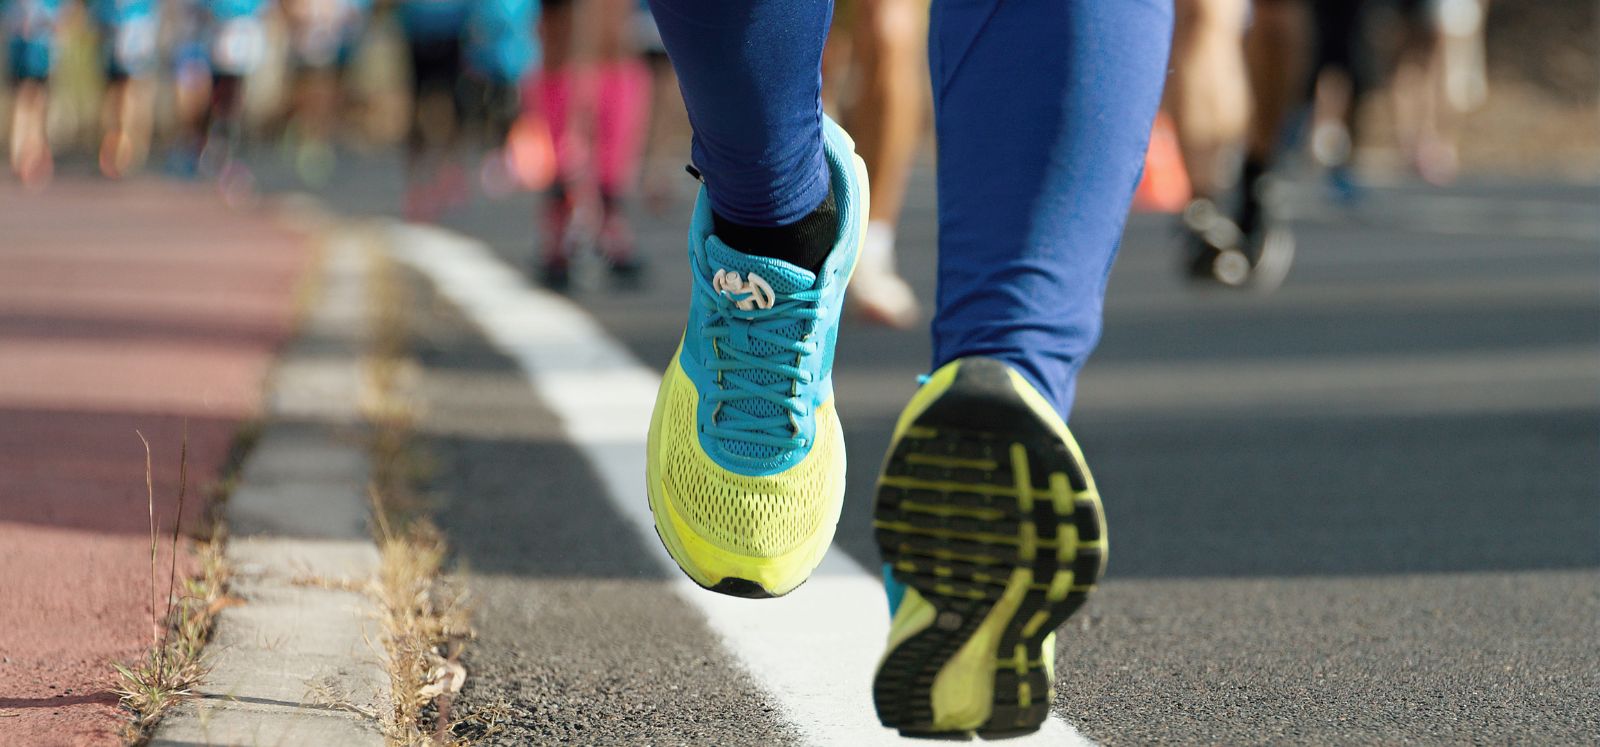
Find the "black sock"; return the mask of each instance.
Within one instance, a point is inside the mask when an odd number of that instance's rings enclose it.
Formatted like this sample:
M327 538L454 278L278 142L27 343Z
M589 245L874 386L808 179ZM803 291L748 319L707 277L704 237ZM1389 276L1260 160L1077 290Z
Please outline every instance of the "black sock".
M1251 235L1257 230L1261 217L1260 191L1262 179L1269 171L1269 166L1265 161L1249 157L1244 163L1241 176L1242 195L1235 216L1236 225L1247 235Z
M714 234L730 247L743 253L778 259L815 272L819 271L838 238L839 219L836 201L830 184L828 195L819 206L795 223L774 227L753 227L736 224L713 212Z
M1243 164L1240 182L1247 189L1253 190L1260 179L1268 173L1270 166L1266 160L1252 157L1246 159Z

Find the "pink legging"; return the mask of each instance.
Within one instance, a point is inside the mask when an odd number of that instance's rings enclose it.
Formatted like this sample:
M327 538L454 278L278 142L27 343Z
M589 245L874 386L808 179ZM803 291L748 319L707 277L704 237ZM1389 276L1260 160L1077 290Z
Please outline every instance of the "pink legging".
M579 67L572 66L542 71L531 79L532 95L527 98L537 104L547 118L556 153L558 182L569 189L592 183L607 199L628 195L636 180L650 109L650 79L647 67L640 60L630 59Z

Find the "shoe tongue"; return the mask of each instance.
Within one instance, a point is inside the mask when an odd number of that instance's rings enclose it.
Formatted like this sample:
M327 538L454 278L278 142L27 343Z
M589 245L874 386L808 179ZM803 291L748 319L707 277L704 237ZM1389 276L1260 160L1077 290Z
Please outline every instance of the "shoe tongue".
M706 240L707 274L713 274L720 269L745 275L754 272L771 285L774 292L786 295L810 289L816 282L815 273L781 260L743 253L731 248L713 234Z

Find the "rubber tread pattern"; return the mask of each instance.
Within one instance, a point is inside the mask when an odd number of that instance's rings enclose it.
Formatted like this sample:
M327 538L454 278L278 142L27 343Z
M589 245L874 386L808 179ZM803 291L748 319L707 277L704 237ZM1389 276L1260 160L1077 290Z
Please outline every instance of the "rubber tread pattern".
M1076 497L1089 488L1084 469L1049 424L1041 420L1013 389L1002 364L984 359L964 361L949 389L897 441L885 463L875 506L876 540L897 581L915 589L937 610L932 624L900 643L883 661L873 686L879 721L909 737L961 736L935 730L931 691L938 673L978 629L1004 593L1015 569L1026 568L1029 585L1017 610L1004 627L997 654L992 711L978 736L995 740L1035 732L1048 716L1053 691L1042 657L1043 640L1086 602L1088 586L1102 575L1105 557L1099 547L1076 547L1063 564L1052 544L1076 536L1080 545L1102 539L1100 504ZM1035 500L1026 517L1015 492L1011 445L1022 444ZM1058 514L1049 494L1051 474L1065 474L1075 496L1071 512ZM1031 524L1041 545L1032 560L1025 562L1020 551L1022 527ZM992 471L967 467L929 468L934 461L993 461ZM1062 573L1073 575L1065 599L1050 600L1047 591ZM970 490L938 490L922 485L908 490L901 478L966 486ZM1020 643L1029 660L1020 674L1012 657ZM1023 631L1038 612L1046 613L1043 624L1026 636ZM982 521L965 521L974 510L990 511ZM1030 705L1021 705L1021 685L1030 689ZM992 491L1001 485L1013 489L1002 495Z

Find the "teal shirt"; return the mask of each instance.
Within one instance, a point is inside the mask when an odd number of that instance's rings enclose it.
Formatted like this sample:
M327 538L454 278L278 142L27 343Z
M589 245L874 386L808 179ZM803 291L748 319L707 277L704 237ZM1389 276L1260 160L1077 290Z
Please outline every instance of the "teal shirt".
M467 24L466 50L468 66L481 75L502 81L518 81L537 62L539 51L535 31L539 13L538 0L475 0Z

